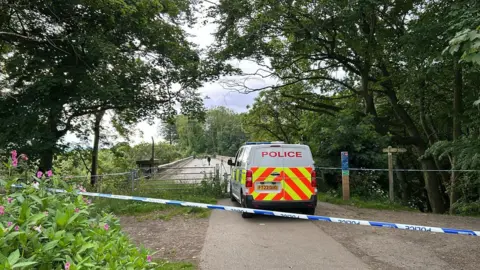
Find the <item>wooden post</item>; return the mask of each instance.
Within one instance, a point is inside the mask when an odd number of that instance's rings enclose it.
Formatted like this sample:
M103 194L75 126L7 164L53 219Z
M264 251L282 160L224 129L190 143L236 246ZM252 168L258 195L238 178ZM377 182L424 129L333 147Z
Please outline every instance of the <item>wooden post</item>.
M348 152L341 152L342 173L342 190L343 200L350 200L350 196L349 179L349 171L348 156Z
M394 193L393 174L393 156L391 152L388 152L388 167L389 173L388 171L389 179L389 195L390 201L394 202ZM391 148L390 146L389 148Z
M393 169L393 153L401 153L406 152L406 149L402 148L393 148L390 146L387 148L383 149L383 153L384 152L388 154L388 165L389 185L389 198L392 203L394 200L394 188Z

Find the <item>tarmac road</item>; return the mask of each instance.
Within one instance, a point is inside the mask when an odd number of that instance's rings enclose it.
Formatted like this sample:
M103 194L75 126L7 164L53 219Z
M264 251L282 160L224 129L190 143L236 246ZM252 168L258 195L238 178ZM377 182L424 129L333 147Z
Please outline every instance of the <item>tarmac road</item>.
M221 180L223 177L224 173L230 173L229 168L225 163L218 159L211 159L210 165L205 158L196 158L189 161L179 166L175 166L171 169L167 169L161 173L156 177L156 180L175 180L182 183L197 183L202 180L205 173L206 173L208 177L211 173L213 175L215 172L215 167L218 165L220 169Z
M200 268L205 270L226 269L370 269L367 265L315 225L309 221L263 216L256 216L252 219L243 219L240 214L223 211L213 211L210 218L210 222L201 256ZM230 200L223 200L218 203L224 205L234 205Z

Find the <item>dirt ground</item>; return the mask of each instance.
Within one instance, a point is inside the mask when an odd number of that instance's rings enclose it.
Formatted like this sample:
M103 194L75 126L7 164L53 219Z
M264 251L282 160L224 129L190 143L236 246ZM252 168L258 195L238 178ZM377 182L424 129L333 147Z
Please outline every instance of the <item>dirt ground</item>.
M378 228L363 226L322 222L315 222L321 229L343 245L351 252L355 254L374 269L480 269L480 237L457 235L450 235L439 233L430 233L384 228ZM335 205L327 203L320 203L315 214L335 217L361 219L372 221L381 221L417 225L428 225L438 227L448 227L452 228L480 230L480 218L439 215L412 212L364 209L360 209L355 207Z
M138 246L143 246L155 252L154 258L172 261L180 261L198 264L200 254L204 241L209 222L207 218L187 217L181 216L173 216L170 220L156 219L149 219L142 216L121 216L120 221L124 232L129 235ZM149 213L153 215L159 213Z
M480 261L480 237L420 232L385 228L381 228L314 221L313 223L359 258L373 269L479 269ZM198 265L209 222L208 218L181 216L172 216L169 220L140 217L122 216L120 218L123 229L136 243L157 252L154 257L174 261L187 261ZM316 214L325 216L380 221L418 225L426 225L451 228L480 230L480 218L439 215L412 212L366 209L319 202ZM152 213L148 215L158 215L158 213Z

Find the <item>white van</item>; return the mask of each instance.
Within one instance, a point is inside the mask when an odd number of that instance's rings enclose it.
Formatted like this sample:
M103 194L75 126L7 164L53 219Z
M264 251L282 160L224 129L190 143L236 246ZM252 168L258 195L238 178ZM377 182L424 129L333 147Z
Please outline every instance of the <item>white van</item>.
M231 166L230 193L231 201L238 201L242 206L247 208L268 209L300 209L304 211L308 214L314 214L317 203L317 184L313 158L310 149L307 145L297 144L285 144L282 142L248 142L238 150L234 160L229 159L227 164ZM253 215L249 213L242 213L242 217L247 218Z

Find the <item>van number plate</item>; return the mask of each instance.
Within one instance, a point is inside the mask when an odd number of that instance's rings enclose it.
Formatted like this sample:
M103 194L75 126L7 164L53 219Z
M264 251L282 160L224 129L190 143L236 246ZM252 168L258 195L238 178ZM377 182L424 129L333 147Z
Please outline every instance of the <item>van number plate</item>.
M267 184L262 184L256 185L256 189L258 190L275 191L279 189L279 185L274 184L270 184L271 183Z

